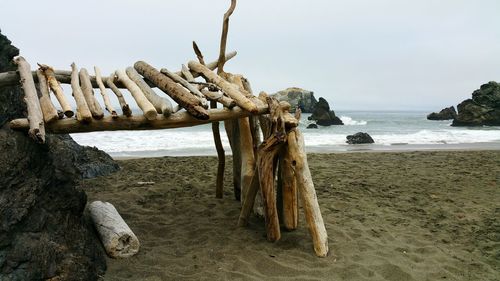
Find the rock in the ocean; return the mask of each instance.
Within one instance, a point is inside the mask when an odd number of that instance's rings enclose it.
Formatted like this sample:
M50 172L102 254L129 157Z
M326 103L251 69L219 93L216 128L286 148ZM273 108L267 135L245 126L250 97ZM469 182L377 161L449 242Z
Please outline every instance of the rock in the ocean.
M451 126L480 126L485 125L496 126L500 126L500 84L496 82L490 82L483 85L477 90L473 92L472 99L468 99L457 105L458 113Z
M318 102L316 105L312 115L307 119L311 120L315 120L318 126L319 125L323 126L338 125L344 125L341 119L336 116L333 110L330 110L330 107L328 103L324 98L320 97Z
M457 114L455 109L454 106L453 106L446 108L442 109L439 113L434 112L428 115L427 114L427 119L430 120L450 120L455 119Z
M374 143L374 141L372 137L367 133L361 132L359 132L353 135L349 135L346 137L347 139L346 143L351 144L369 144Z
M23 93L20 86L0 87L0 280L97 280L104 272L106 265L104 252L92 226L82 214L87 200L86 195L78 186L78 179L108 173L119 168L110 157L103 152L79 146L69 135L47 135L45 144L37 144L23 132L13 132L5 123L14 118L25 117L26 107L23 101ZM0 34L0 72L17 70L11 61L19 52L6 37Z
M307 129L317 129L318 128L317 124L313 123L309 124L306 128Z
M272 94L272 95L280 101L287 101L291 106L290 110L293 112L298 106L302 111L304 113L312 113L317 102L313 92L302 89L300 88L292 87Z

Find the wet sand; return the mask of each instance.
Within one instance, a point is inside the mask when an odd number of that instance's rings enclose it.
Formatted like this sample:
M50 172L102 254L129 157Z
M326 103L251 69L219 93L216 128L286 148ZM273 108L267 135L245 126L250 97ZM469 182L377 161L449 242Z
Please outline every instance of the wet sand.
M168 157L122 160L118 162L123 170L111 176L83 181L83 186L90 200L103 200L113 203L142 243L140 253L129 259L108 259L108 270L103 280L500 280L500 151L434 151L430 152L399 152L309 154L310 166L329 237L330 256L318 259L314 254L310 237L302 213L300 218L299 229L293 232L283 232L281 240L275 243L266 242L263 220L253 217L248 228L236 228L240 202L234 200L231 181L231 160L227 160L224 199L214 199L217 161L215 157ZM153 181L154 185L138 185L142 182Z

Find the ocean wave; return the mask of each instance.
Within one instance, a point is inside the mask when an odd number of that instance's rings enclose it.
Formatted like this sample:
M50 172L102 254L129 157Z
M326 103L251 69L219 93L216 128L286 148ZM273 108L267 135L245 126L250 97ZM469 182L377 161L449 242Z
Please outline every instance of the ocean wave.
M340 118L344 124L345 125L350 126L354 126L367 125L367 121L362 120L360 121L353 120L351 117L347 116L340 116Z

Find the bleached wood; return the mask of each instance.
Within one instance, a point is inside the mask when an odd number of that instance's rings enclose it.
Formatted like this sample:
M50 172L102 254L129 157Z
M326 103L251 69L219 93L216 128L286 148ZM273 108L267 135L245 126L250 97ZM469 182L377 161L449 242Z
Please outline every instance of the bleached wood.
M143 76L149 80L157 86L161 90L168 94L171 98L184 108L191 114L195 117L199 119L205 120L209 118L206 109L202 107L201 101L194 96L181 86L168 77L161 73L156 69L154 67L143 61L139 61L134 64L134 68Z
M169 100L165 98L158 96L151 87L150 87L133 67L129 67L125 70L130 79L135 82L142 91L145 96L154 106L158 113L165 115L163 116L168 116L173 113L173 107Z
M17 65L20 78L20 83L24 93L24 100L27 106L29 125L29 129L28 133L31 138L38 142L43 143L45 142L45 130L42 111L40 105L33 77L31 74L30 64L21 56L16 56L13 61Z
M216 60L206 64L206 67L213 71L214 70L217 68L218 64L218 60ZM226 62L233 58L237 55L237 51L233 51L225 54L225 60ZM200 76L200 74L196 72L192 71L188 69L188 70L194 78L196 78ZM178 75L183 75L184 78L186 78L182 72L182 70L175 73ZM2 80L0 78L0 86Z
M328 254L328 237L317 199L316 193L310 172L308 164L303 135L297 128L289 132L287 138L289 152L297 182L297 186L302 200L302 205L305 212L305 217L308 225L309 231L312 237L315 254L320 257L326 257Z
M97 66L94 66L95 75L96 79L96 83L98 84L101 96L103 97L104 105L105 103L105 108L111 115L111 116L116 118L118 116L117 113L112 105L109 97L106 91L105 85L104 84L102 80L102 76L100 70Z
M285 146L280 163L281 165L280 170L282 181L283 218L283 224L287 230L295 230L298 226L298 194L296 181L296 177L293 166L294 157L291 151L288 146Z
M71 65L72 69L71 80L71 86L76 103L77 104L76 117L78 121L87 122L92 122L92 115L90 111L84 96L80 87L79 75L78 70L74 61Z
M42 64L39 64L39 69L42 70L47 80L49 86L59 103L64 113L67 117L71 117L75 114L74 113L66 97L60 84L57 80L55 76L54 70L50 66Z
M195 61L191 61L187 64L189 68L194 71L201 74L207 81L215 84L221 88L224 93L225 93L235 101L237 105L241 107L250 112L255 113L257 106L251 101L242 93L240 91L237 86L228 82L218 75L213 72L209 69L203 65Z
M198 88L191 84L180 76L175 73L171 72L167 69L163 67L160 71L160 72L168 76L169 78L183 86L188 90L194 95L199 98L201 103L204 108L208 108L208 102L206 98L200 91Z
M51 100L49 94L49 89L47 83L46 77L44 76L43 71L39 69L36 71L38 79L38 83L41 95L40 94L39 100L41 108L43 114L43 118L45 123L49 123L55 120L59 119L58 113Z
M233 168L233 190L236 200L241 200L241 169L242 161L241 163L240 138L238 120L224 120L224 126L230 146L232 152Z
M123 83L130 92L140 108L143 112L143 115L149 120L155 120L157 116L157 112L155 108L151 103L145 96L141 90L128 76L124 70L118 70L115 72L120 82Z
M161 129L187 127L210 123L216 121L220 121L245 117L250 115L250 113L238 107L231 109L224 108L218 109L211 109L207 111L210 118L206 120L201 120L194 117L185 111L180 111L172 115L167 118L161 115L155 120L149 121L143 116L132 116L130 117L120 116L116 119L107 116L100 120L95 120L89 124L81 124L72 118L58 120L46 125L46 130L51 133L72 133L83 132L104 131L127 130L140 130ZM10 123L11 129L24 130L30 127L26 118L13 119ZM263 106L258 108L257 114L264 114L268 112L268 106Z
M228 108L232 108L237 105L236 104L234 100L226 96L222 93L220 92L216 92L210 91L206 89L202 89L201 92L208 100L215 101L220 103L226 107Z
M128 258L138 253L140 248L140 243L136 236L120 215L116 209L111 203L98 201L93 201L88 207L89 212L95 227L99 235L101 241L108 255L113 258Z
M119 89L115 84L114 82L116 78L116 76L114 72L112 74L105 79L107 86L111 89L118 99L123 115L127 116L128 117L132 116L132 112L123 95Z
M181 73L182 77L188 81L188 82L192 82L196 80L195 79L193 75L189 70L186 65L182 64L181 69Z
M100 105L94 95L94 93L92 85L90 79L90 77L86 68L81 68L79 74L81 89L93 118L98 119L98 120L103 118L104 117L104 113Z

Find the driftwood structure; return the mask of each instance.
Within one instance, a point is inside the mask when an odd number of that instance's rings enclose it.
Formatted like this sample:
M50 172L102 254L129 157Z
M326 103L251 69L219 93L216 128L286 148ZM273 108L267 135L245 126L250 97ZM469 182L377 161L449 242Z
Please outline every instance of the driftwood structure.
M187 127L211 123L219 161L216 186L216 197L221 198L223 194L223 180L225 165L225 155L220 136L219 121L224 121L233 156L233 180L236 199L241 200L241 210L238 221L238 226L246 226L256 201L261 200L268 241L278 241L281 236L281 226L290 231L298 228L299 198L303 208L316 255L323 257L328 254L328 239L307 161L303 137L298 128L300 116L293 116L289 113L290 105L285 102L279 102L263 92L254 97L249 81L243 75L224 72L224 64L237 53L226 53L226 47L229 18L235 8L236 0L232 0L230 9L224 15L219 58L216 62L206 63L198 46L193 43L197 61L190 61L176 72L163 68L159 70L147 62L137 61L130 68L117 70L107 77L102 77L99 68L95 67L95 76L90 75L85 69L78 70L75 64L71 65L71 71L55 70L41 63L39 71L31 71L28 63L21 57L17 57L18 73L0 73L0 87L20 82L24 90L28 113L27 118L10 120L10 128L17 130L26 130L36 142L45 142L45 133L67 133L120 130L144 130ZM60 84L71 84L76 107L76 117L72 117L73 112L60 86ZM121 91L124 87L129 91L143 114L133 115L129 105ZM55 109L49 98L49 87L57 99L66 117L61 119L55 117ZM107 88L114 93L122 111L122 116L116 112L111 101L113 96L108 96ZM99 89L101 96L94 96L94 88ZM175 101L177 105L172 106L166 96ZM102 109L99 100L103 101L107 114ZM37 97L36 84L42 94ZM153 88L161 90L155 92Z

